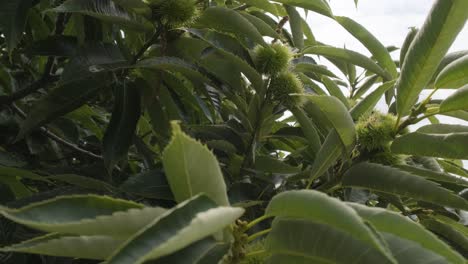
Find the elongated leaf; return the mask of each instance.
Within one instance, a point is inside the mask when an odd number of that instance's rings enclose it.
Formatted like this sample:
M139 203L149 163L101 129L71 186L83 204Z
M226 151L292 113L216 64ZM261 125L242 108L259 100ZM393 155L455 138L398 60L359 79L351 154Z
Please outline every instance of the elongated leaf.
M205 196L197 196L192 199L185 202L170 210L160 218L154 221L128 240L108 259L107 263L111 264L124 263L132 263L139 264L151 259L156 259L173 253L191 244L215 233L232 223L243 214L244 209L228 207L219 207L211 200Z
M337 77L334 73L329 70L324 66L310 63L304 63L300 62L296 64L294 64L294 70L298 72L308 73L309 72L316 73L324 75L335 78L337 78Z
M464 209L468 208L468 202L462 198L454 194L450 191L441 187L436 183L429 181L422 177L413 175L409 173L391 167L370 163L365 162L352 166L345 174L342 181L343 186L368 189L385 193L400 195L449 207Z
M293 43L295 48L302 49L304 46L304 33L302 27L302 19L299 13L296 9L295 7L289 5L285 5L285 8L288 14L291 31L293 38Z
M384 94L385 92L394 87L395 81L391 81L383 84L377 88L358 103L350 110L350 113L354 120L358 120L361 116L370 111L376 106L378 102Z
M117 235L128 236L137 230L150 220L164 212L164 209L158 208L145 208L141 205L130 201L114 199L105 196L87 195L77 195L75 196L64 196L41 202L28 205L19 209L11 209L0 207L1 214L12 221L45 231L92 235L96 234ZM114 225L108 225L115 220L114 224L122 227L120 235L114 228Z
M240 0L238 1L252 6L253 6L257 7L276 16L279 16L278 10L276 5L268 1L260 0Z
M391 147L393 152L401 154L407 154L419 156L438 157L456 159L468 159L468 148L465 147L468 142L468 133L437 134L425 134L416 132L407 134L395 139Z
M169 200L173 200L173 196L171 190L164 174L160 171L156 170L152 170L135 175L128 178L125 182L120 185L120 188L125 191L130 193L148 198L156 199Z
M0 10L0 28L6 39L7 48L10 53L15 49L23 34L24 29L26 24L27 16L29 10L32 6L33 2L32 0L14 0L10 1L2 2Z
M355 211L343 203L336 199L319 192L310 190L302 190L298 191L289 191L276 195L270 202L264 215L285 218L309 220L321 224L329 225L333 228L349 234L364 243L372 246L381 251L384 255L387 254L386 249L380 245L378 240L368 228L362 219L357 215Z
M349 103L347 99L343 93L338 85L332 80L326 76L322 76L321 81L322 79L322 82L331 95L339 99L344 106L346 106L346 108L349 108L350 107Z
M336 229L329 225L302 220L284 219L276 219L273 224L272 229L268 236L266 243L267 251L273 255L265 262L274 264L291 263L333 263L342 264L355 262L358 263L396 263L396 261L387 257L374 247L365 243L346 232Z
M30 48L30 52L35 55L48 56L59 56L70 57L75 55L78 49L78 43L76 38L74 37L59 35L51 36L47 38L33 43Z
M468 84L468 55L466 55L458 59L451 63L446 67L444 69L437 77L435 84L435 88L458 88Z
M275 2L279 2L284 4L303 8L308 10L313 11L326 16L332 17L332 12L327 2L323 0L278 0Z
M394 166L403 171L405 171L415 175L440 182L444 182L451 183L468 187L468 179L463 177L455 176L451 174L425 169L423 169L411 166L405 165Z
M439 109L439 112L450 112L460 110L468 110L468 84L463 87L457 90L443 101L442 102Z
M361 25L350 18L346 17L335 16L335 20L339 23L350 33L357 39L371 52L373 56L386 71L390 73L393 78L396 78L398 74L397 68L390 55L388 51L382 43L376 38L365 28Z
M128 12L111 0L67 0L58 7L48 10L54 12L77 13L91 16L126 28L138 30L148 30L152 28L151 23L142 17Z
M457 125L447 124L434 124L430 125L427 125L422 127L417 130L417 132L429 134L440 134L459 133L464 133L464 132L468 133L468 126Z
M266 45L260 33L250 21L237 12L233 10L227 8L221 7L211 7L206 9L198 19L194 27L201 28L209 28L217 30L223 32L231 33L239 37L244 38L246 37L257 43L262 45Z
M434 5L423 26L417 34L408 51L405 61L402 68L400 77L397 83L397 111L399 115L406 115L415 103L420 93L429 82L437 67L455 39L458 34L462 29L467 19L468 15L466 11L468 8L468 1L452 0L448 1L442 0L437 0Z
M334 97L328 96L304 96L306 99L311 101L314 105L318 106L332 124L336 131L339 135L346 149L348 149L352 147L355 141L356 133L354 124L353 120L346 107L341 101Z
M103 152L105 167L111 172L114 166L120 161L126 158L128 150L133 140L133 138L140 114L140 95L136 83L132 83L126 82L123 87L117 87L115 103L114 108L110 122L103 139Z
M403 239L412 241L418 244L424 248L445 257L449 261L452 263L463 263L463 257L453 250L446 244L420 225L409 219L391 211L379 208L373 208L353 203L348 203L359 215L361 217L372 224L378 231L388 233Z
M33 180L37 181L50 182L47 178L32 172L29 170L20 169L11 167L4 166L0 165L0 178L19 178Z
M192 82L199 83L205 82L209 84L209 80L199 72L199 70L196 66L178 58L174 57L155 57L153 58L146 59L139 61L135 66L129 66L129 68L150 68L162 70L172 72L180 72L192 81Z
M315 180L326 172L339 158L345 150L343 146L340 138L338 134L334 128L328 135L322 145L316 156L316 158L313 162L311 169L311 173L309 177L311 181Z
M435 81L438 75L451 63L455 61L464 56L468 55L468 50L460 50L462 51L457 51L449 53L444 57L440 63L429 84L426 88L427 89L433 89L435 85Z
M440 221L439 219L429 218L423 218L421 222L427 228L448 241L454 244L462 250L462 252L468 252L468 236L466 232L460 232L460 228L466 230L466 227L461 225L458 223L452 223L445 221Z
M259 155L260 156L256 156L254 168L257 170L268 172L283 174L294 174L300 172L300 167L295 167L285 163L278 159L267 156Z
M376 83L379 78L379 76L378 75L374 75L363 81L363 83L357 88L357 92L352 97L357 99L360 98Z
M443 264L447 263L447 259L442 256L437 254L422 247L418 244L410 240L407 240L389 233L382 233L383 240L385 240L395 257L399 264L421 264L430 263L439 264ZM455 262L458 263L463 263L461 262Z
M61 175L55 175L47 177L48 180L53 180L66 183L84 188L89 189L100 191L116 191L116 188L106 182L94 178L77 175L71 174L63 174Z
M99 75L80 81L67 84L63 86L60 86L51 91L48 95L41 100L37 101L32 107L31 111L21 125L20 131L17 138L21 138L30 133L34 129L44 124L78 108L82 105L89 99L96 94L97 91L103 87L108 85L113 80L110 80L103 75L99 74Z
M200 193L205 193L219 205L229 205L227 196L226 187L218 162L213 154L207 148L200 143L184 134L177 123L172 123L173 133L172 139L164 151L163 156L163 163L167 179L177 201L181 202L194 196Z
M107 258L123 241L111 237L103 236L73 236L57 234L51 234L39 237L17 244L8 247L0 248L0 251L9 252L16 252L38 254L63 257L94 259L102 260Z
M274 38L280 38L280 37L276 31L269 25L265 22L259 18L246 12L241 12L240 14L256 27L259 32L264 36L268 36Z
M350 50L332 47L326 46L311 46L313 47L308 47L303 50L303 53L310 54L321 55L329 58L341 60L361 67L374 73L375 73L388 80L392 79L390 74L384 70L378 65L373 61L367 57L359 53Z
M414 27L411 27L410 30L407 35L400 50L400 68L402 68L403 63L404 65L405 58L409 48L415 37L418 32L418 29Z
M175 253L170 255L151 262L151 264L186 263L197 264L201 264L220 263L223 257L228 253L230 245L226 243L217 242L217 241L211 238L206 238L195 243Z
M60 81L61 85L71 82L88 78L97 73L103 71L107 71L126 66L128 63L125 59L118 46L114 44L102 43L87 43L75 51L75 55L71 60L64 68Z
M303 132L307 140L314 155L317 153L320 148L321 144L320 138L316 129L311 119L306 114L303 109L295 107L290 109L297 121L300 125Z

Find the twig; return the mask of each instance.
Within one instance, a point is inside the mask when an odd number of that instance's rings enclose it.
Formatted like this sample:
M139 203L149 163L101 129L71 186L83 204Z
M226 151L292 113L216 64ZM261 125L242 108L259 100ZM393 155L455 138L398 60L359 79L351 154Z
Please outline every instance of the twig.
M284 26L289 20L289 16L284 16L280 21L277 26L276 31L276 32L278 35L282 34L282 31ZM272 40L272 44L276 43L278 40L278 38L276 38Z
M65 140L49 130L45 127L39 127L40 130L44 135L57 142L76 151L89 156L95 158L103 160L102 156L96 154L81 148L74 144ZM17 105L13 103L12 106L15 111L23 118L27 117L26 116L26 115Z
M131 62L132 65L136 63L144 54L149 47L154 44L159 37L162 31L162 26L158 26L157 30L156 31L151 38L151 39L146 42L143 46L136 54L133 58Z

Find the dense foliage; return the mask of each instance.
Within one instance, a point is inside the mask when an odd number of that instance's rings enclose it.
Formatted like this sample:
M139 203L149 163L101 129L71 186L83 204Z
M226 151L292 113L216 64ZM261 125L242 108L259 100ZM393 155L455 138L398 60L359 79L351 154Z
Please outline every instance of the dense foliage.
M461 125L468 120L468 51L447 52L468 18L468 0L436 0L423 26L410 30L396 62L389 54L398 48L385 46L355 20L334 16L326 0L10 0L0 2L0 263L16 263L175 263L466 263L468 252L468 178L462 161L468 159L468 126ZM337 22L369 50L371 57L347 49L329 46L318 41L303 17L313 11ZM438 89L455 90L445 101L431 98ZM460 119L460 125L440 123L440 115ZM375 109L379 101L387 104L387 109ZM420 97L424 89L433 90L428 97ZM431 124L420 127L420 122L429 120Z

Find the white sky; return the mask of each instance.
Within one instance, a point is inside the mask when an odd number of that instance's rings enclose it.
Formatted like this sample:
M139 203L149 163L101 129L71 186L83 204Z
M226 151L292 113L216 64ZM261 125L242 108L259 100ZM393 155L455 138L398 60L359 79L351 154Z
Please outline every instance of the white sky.
M357 9L353 0L331 0L330 3L334 15L345 16L349 17L362 25L386 46L394 46L401 47L404 40L410 27L414 27L421 28L434 2L433 0L360 0ZM331 19L324 16L309 12L307 17L307 21L311 28L317 40L326 44L338 47L346 46L346 48L368 55L371 55L364 46L345 30L336 22ZM450 52L455 51L468 49L468 24L460 33L458 37L451 47ZM441 122L468 125L468 123L455 118L443 117L438 116ZM442 99L449 95L452 91L445 90L436 93L435 98ZM399 59L399 51L396 51L391 54L395 59ZM426 96L430 91L425 89L422 96ZM384 102L379 103L378 108L384 108ZM415 127L418 127L429 122L422 122ZM321 63L331 66L322 59ZM468 167L468 161L465 161L465 167Z
M393 45L399 47L401 46L407 33L409 28L414 26L420 28L423 24L426 17L434 1L430 0L360 0L356 10L353 0L331 0L330 3L332 10L335 15L348 16L365 27L386 46ZM327 44L339 47L346 45L347 48L369 55L370 53L351 35L334 21L326 17L309 12L307 20L318 40ZM468 26L465 27L453 45L451 51L468 49ZM398 55L398 51L391 55Z

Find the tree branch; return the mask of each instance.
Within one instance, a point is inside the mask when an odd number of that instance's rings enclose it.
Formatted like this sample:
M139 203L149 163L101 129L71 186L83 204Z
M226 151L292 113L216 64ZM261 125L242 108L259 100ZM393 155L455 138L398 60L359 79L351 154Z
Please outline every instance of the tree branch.
M91 157L103 160L103 157L94 153L81 148L75 144L72 143L65 140L49 130L45 127L41 127L39 128L41 132L41 133L60 144L61 144L71 149ZM13 103L12 106L15 112L16 112L23 118L27 117L26 116L26 115L17 105Z

